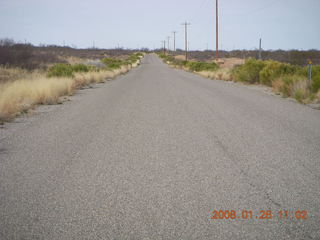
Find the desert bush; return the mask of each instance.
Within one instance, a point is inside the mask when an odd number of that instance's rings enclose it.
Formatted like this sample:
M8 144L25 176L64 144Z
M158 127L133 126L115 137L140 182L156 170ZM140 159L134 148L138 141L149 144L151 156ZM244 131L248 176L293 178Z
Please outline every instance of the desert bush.
M157 54L159 55L158 56L163 59L166 58L167 55L161 52Z
M113 58L103 58L101 61L106 65L106 69L108 70L112 70L121 69L123 66L128 65L133 65L137 63L141 58L143 55L143 53L134 53L130 55L129 56L128 58L124 60Z
M143 58L143 53L134 53L132 54L128 57L126 61L130 64L132 64L136 62L141 59L142 56Z
M297 75L284 75L278 78L272 82L272 87L275 92L280 94L285 97L292 97L296 98L297 101L302 102L306 99L310 97L310 91L308 87L308 80L305 76L299 75L295 74Z
M316 95L318 101L320 104L320 89L319 89Z
M83 64L77 64L75 65L71 65L73 73L74 72L86 72L93 71L94 69L94 67L85 65Z
M74 77L74 73L78 73L81 72L86 73L90 71L95 71L98 69L92 66L88 66L83 64L70 65L72 64L67 64L59 63L61 64L57 64L49 68L47 76L50 77Z
M111 58L105 58L101 60L105 65L106 65L107 69L117 69L121 67L124 63L125 62L119 59Z
M317 92L320 88L320 65L316 65L312 67L312 80L311 89L314 93L318 93ZM304 70L304 71L307 77L308 75L308 68L307 66Z
M265 65L259 74L260 83L266 85L271 86L273 81L283 75L285 75L294 74L298 72L299 68L298 66L282 63L275 61L270 60L265 62Z
M312 91L316 93L319 89L320 91L320 75L317 75L312 78L312 83L311 87Z
M266 65L266 63L264 61L258 60L252 58L247 60L246 60L245 64L235 67L232 72L233 78L237 81L251 83L258 83L259 81L260 72Z
M314 64L320 64L320 50L310 50L306 51L292 50L287 51L283 50L263 50L262 54L262 58L265 60L269 59L272 60L287 63L301 66L305 66L307 63L307 59L312 60ZM221 50L220 53L220 58L239 58L243 59L254 58L258 58L259 54L259 50L247 50L244 49L240 50L227 51ZM214 55L214 51L190 51L189 53L190 59L194 59L198 61L205 61L212 60ZM178 49L174 54L179 55L183 55L185 50Z
M308 86L308 79L306 78L300 78L300 80L299 81L295 81L293 82L292 91L292 95L298 102L302 103L306 103L311 98L311 94L310 90Z
M49 68L47 76L50 77L72 77L74 76L72 66L70 64L66 64L60 63L61 64L57 64Z
M216 63L212 62L200 62L190 61L186 63L186 67L190 68L189 69L189 70L197 72L204 71L214 71L218 69L219 67Z

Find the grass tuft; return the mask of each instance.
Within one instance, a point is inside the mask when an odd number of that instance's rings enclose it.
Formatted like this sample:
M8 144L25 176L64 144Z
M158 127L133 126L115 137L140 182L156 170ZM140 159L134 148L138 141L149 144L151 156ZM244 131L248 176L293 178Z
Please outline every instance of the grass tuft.
M221 68L215 71L204 71L198 72L198 74L204 77L212 79L228 81L233 81L231 73L229 69L225 69Z
M32 107L37 104L54 104L58 103L60 96L67 95L72 95L74 88L74 83L72 79L68 78L51 78L49 79L43 76L39 76L36 78L19 80L12 82L7 83L0 85L0 122L8 121L12 119L16 116L23 112L25 112Z

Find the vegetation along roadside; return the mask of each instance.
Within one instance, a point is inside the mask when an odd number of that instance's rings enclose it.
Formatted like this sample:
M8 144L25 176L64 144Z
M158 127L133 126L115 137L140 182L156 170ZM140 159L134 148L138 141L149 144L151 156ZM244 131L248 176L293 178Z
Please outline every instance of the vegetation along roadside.
M0 85L0 124L13 119L22 113L26 113L35 106L41 104L56 104L61 102L60 97L73 95L76 90L93 83L101 83L127 72L131 69L136 67L140 64L140 60L145 55L142 53L133 53L124 59L116 58L104 58L100 61L105 64L101 67L91 66L81 63L76 64L62 63L55 64L45 70L41 69L31 71L20 68L16 68L5 66L0 67L1 78Z
M173 67L193 72L207 78L220 80L240 82L248 84L260 84L271 87L274 92L284 97L290 97L295 98L298 102L306 104L313 103L320 103L320 65L314 65L312 68L312 82L309 81L309 71L308 66L301 66L284 63L272 60L259 60L252 58L247 59L243 64L234 66L231 68L226 68L220 67L217 63L213 62L188 61L184 61L167 54L159 53L158 55L165 62Z

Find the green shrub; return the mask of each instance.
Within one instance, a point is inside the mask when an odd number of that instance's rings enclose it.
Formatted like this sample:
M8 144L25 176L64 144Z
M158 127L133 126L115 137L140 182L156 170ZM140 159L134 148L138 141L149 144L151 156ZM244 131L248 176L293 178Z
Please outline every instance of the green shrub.
M173 56L169 55L166 55L168 56L164 59L167 61L171 62L175 62L176 60Z
M163 59L166 58L167 55L161 52L162 53L158 53L158 56Z
M101 60L101 61L106 65L107 69L116 69L121 68L121 66L125 64L125 62L119 59L111 58L105 58Z
M258 83L259 81L260 71L266 66L266 62L260 60L256 60L251 58L251 59L246 60L245 64L235 67L232 72L233 78L237 81L252 83Z
M310 99L310 92L308 89L307 81L308 81L306 77L301 75L296 74L294 75L284 75L278 78L272 82L273 88L275 91L280 93L285 97L293 97L297 99L299 101L305 99L309 97Z
M289 97L291 95L292 87L293 83L297 81L298 81L298 80L297 76L291 76L287 75L289 76L284 76L281 78L279 79L281 79L283 84L282 85L279 90L280 90L280 91L284 96Z
M304 95L303 91L299 89L294 92L294 97L298 102L303 103Z
M57 64L49 68L47 76L50 77L73 77L75 72L84 72L95 71L96 69L95 67L89 66L82 64L71 65L69 64Z
M188 61L183 60L185 61L175 59L172 63L174 66L181 67L186 67L188 63Z
M311 91L315 93L320 89L320 65L314 65L312 68L312 76ZM303 68L302 68L299 73L300 74L308 78L309 78L309 67L307 66Z
M216 63L212 62L209 63L205 62L199 62L189 61L191 62L187 62L186 65L191 71L199 72L202 71L214 71L218 69L219 67Z
M49 68L47 76L50 77L73 77L73 70L71 65L70 64L66 64L60 63L61 64L57 64Z
M131 54L126 60L117 59L113 58L105 58L101 60L106 66L107 69L116 69L121 68L121 66L125 65L129 65L134 63L138 61L143 55L143 53L133 53L135 54Z
M75 64L77 65L72 65L72 68L73 72L88 72L92 70L93 70L93 68L83 64Z
M105 64L107 65L112 64L121 64L123 63L122 60L113 58L103 58L101 61Z
M132 64L138 61L143 55L143 53L134 53L130 55L126 61L127 63Z
M315 65L317 66L313 66L312 71L312 83L311 88L314 93L316 93L319 89L320 91L320 65Z
M316 93L319 89L320 91L320 74L315 76L312 78L312 86L311 84L312 91Z
M299 68L298 66L282 63L275 61L270 60L265 62L266 64L259 74L260 83L263 84L270 86L272 85L272 81L273 81L283 75L288 75L297 73Z

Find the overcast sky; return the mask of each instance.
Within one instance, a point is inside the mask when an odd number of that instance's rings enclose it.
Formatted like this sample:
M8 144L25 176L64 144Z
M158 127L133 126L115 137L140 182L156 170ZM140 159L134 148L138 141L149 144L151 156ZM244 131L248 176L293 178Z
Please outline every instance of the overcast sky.
M45 44L72 45L83 48L92 46L94 41L96 47L107 48L112 48L118 45L128 48L147 47L160 47L161 41L172 35L172 31L178 31L177 38L177 47L183 48L184 30L181 23L187 21L191 23L189 30L190 49L206 49L208 44L210 50L215 46L214 23L215 0L89 0L0 0L0 38L8 37L20 41L27 41L37 45L41 43ZM220 0L220 47L227 50L238 49L253 49L258 47L259 38L263 38L263 49L320 49L320 0Z

